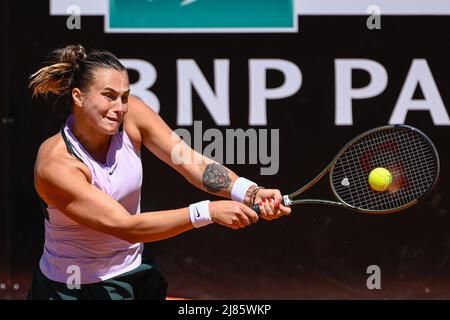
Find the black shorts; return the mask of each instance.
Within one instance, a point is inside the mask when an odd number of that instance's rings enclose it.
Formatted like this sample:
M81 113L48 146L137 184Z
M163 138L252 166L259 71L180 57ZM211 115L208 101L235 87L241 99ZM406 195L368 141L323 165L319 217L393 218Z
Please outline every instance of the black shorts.
M165 300L167 293L167 281L157 265L152 261L145 261L138 267L128 272L110 279L101 282L89 284L82 284L79 289L70 289L67 284L51 280L44 275L39 268L35 274L28 295L27 299L32 300Z

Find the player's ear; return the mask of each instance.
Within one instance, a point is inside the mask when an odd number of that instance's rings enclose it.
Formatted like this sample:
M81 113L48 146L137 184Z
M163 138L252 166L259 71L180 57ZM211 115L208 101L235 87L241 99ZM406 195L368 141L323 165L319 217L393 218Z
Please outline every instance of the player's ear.
M82 107L83 105L83 95L80 89L78 88L73 88L72 91L72 99L75 105L79 107Z

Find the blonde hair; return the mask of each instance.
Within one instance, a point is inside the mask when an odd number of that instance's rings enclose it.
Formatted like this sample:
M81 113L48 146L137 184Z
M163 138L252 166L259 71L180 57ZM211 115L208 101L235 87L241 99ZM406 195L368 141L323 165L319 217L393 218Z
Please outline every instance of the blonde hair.
M119 71L126 71L126 69L112 53L105 51L92 51L88 55L82 45L69 45L53 51L52 54L51 64L40 69L30 76L30 80L29 87L33 89L32 97L42 96L46 98L49 93L60 96L68 94L76 87L82 89L86 89L92 82L95 68L112 68Z

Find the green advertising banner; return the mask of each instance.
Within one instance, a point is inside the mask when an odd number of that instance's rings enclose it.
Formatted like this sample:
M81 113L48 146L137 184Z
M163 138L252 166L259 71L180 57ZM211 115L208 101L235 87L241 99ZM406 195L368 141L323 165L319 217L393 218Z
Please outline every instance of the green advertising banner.
M126 0L109 0L109 19L106 26L110 31L120 31L147 32L152 29L159 31L166 29L172 31L177 28L190 30L215 29L219 31L229 31L233 29L237 31L258 29L280 31L279 29L296 30L296 18L293 0L268 0L262 1L252 0Z

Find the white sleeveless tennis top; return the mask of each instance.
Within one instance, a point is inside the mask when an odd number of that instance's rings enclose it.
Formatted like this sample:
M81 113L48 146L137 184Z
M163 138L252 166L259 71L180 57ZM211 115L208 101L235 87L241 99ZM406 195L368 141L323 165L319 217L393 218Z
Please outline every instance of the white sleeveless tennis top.
M40 261L40 269L45 276L52 280L65 283L76 283L85 284L99 282L116 276L129 271L139 266L141 262L143 247L142 243L133 244L107 234L89 228L79 224L54 207L50 206L47 208L48 218L45 222L45 240L44 251ZM112 138L105 165L94 160L73 135L70 129L73 122L73 115L70 115L61 132L65 134L68 144L73 148L73 153L87 165L92 175L92 184L116 200L131 214L140 214L140 199L142 180L142 166L139 151L136 151L125 131L118 131ZM91 212L92 216L97 213Z

